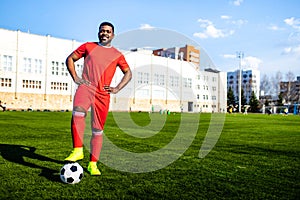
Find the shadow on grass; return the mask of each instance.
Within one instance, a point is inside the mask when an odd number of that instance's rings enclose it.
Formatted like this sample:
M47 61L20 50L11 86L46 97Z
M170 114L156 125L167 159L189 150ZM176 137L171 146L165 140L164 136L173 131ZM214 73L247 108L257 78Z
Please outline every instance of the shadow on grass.
M24 159L25 157L33 159L36 159L40 161L52 162L60 164L64 164L64 162L60 161L35 153L36 149L35 147L26 146L22 145L4 144L0 144L0 152L2 157L8 161L23 165L28 167L40 169L42 170L39 176L43 176L49 180L52 181L56 182L60 182L60 177L59 179L58 171L56 170L51 169L44 166L37 165L33 163L25 161Z

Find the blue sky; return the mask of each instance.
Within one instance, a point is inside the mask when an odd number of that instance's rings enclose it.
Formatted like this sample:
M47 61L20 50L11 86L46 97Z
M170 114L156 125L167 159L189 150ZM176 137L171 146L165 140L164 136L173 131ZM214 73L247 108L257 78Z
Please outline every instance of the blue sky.
M217 68L222 71L230 71L238 69L239 61L236 57L236 52L244 52L243 68L255 68L261 71L262 75L274 76L276 72L281 71L284 76L289 70L296 76L300 76L300 1L296 0L187 0L183 1L167 0L154 0L150 1L142 0L116 0L104 1L88 0L84 1L74 0L53 0L49 1L33 0L18 1L14 0L1 0L0 7L0 28L23 31L43 35L49 34L55 37L77 40L83 42L97 40L97 30L100 22L106 20L113 22L116 27L116 34L122 34L132 30L157 28L175 31L193 40L205 50ZM141 40L144 38L136 38Z

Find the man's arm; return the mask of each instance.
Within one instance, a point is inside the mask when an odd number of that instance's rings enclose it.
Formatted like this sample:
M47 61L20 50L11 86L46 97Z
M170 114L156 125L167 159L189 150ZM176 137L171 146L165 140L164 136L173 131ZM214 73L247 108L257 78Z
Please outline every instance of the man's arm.
M75 69L75 65L74 63L81 58L79 57L73 52L74 53L72 53L67 57L66 61L66 65L69 72L71 76L75 83L79 85L82 84L89 84L89 82L83 79L78 76Z
M121 89L125 87L131 79L132 77L132 73L129 67L127 70L123 71L124 75L120 82L119 83L116 87L104 86L104 89L109 93L115 94L118 93Z

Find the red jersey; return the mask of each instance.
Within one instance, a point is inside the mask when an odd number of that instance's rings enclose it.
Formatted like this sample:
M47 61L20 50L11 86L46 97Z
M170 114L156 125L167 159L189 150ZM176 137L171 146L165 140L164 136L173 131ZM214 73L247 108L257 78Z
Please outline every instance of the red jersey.
M123 72L130 68L126 61L122 53L113 47L107 47L99 45L97 42L88 42L83 44L73 52L80 58L84 57L84 66L82 74L82 78L90 82L92 86L95 86L98 90L103 91L104 86L107 85L109 86L115 73L117 67L119 67Z

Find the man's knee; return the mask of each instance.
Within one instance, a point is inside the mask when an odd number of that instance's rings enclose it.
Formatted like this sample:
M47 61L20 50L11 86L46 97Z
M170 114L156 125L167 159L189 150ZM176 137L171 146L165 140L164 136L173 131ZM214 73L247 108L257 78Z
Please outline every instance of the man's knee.
M73 110L73 116L84 117L86 116L86 110L84 108L77 106L79 107L74 107Z
M94 128L92 130L92 134L95 135L102 135L103 134L103 130Z

